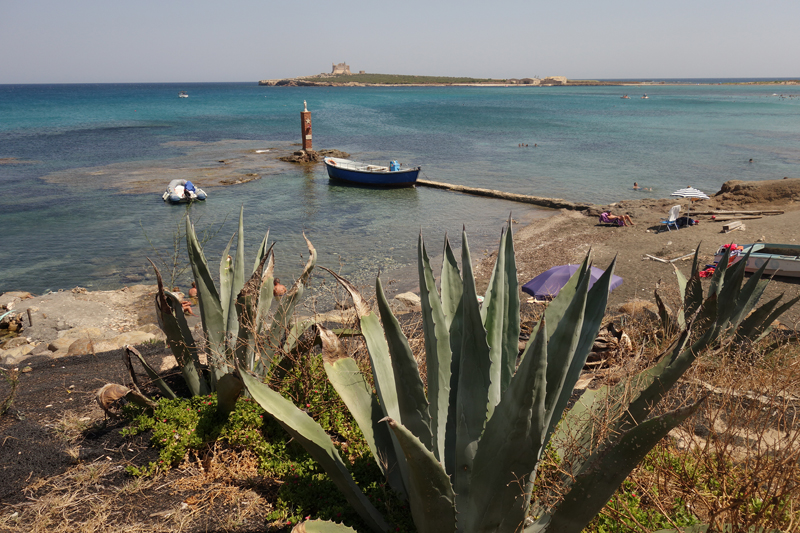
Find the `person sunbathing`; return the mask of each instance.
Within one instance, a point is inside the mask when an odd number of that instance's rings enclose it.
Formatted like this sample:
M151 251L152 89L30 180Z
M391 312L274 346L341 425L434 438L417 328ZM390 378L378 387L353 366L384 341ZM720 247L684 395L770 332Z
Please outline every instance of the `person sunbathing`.
M603 223L616 224L620 226L633 226L635 225L628 214L620 215L614 215L610 212L603 212L600 216L600 221Z

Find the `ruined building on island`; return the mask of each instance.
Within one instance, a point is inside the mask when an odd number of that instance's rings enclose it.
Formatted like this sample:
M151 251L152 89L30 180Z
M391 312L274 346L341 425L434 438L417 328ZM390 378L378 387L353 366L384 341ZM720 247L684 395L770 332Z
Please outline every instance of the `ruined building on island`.
M351 75L350 66L343 62L338 64L333 64L332 68L331 75Z

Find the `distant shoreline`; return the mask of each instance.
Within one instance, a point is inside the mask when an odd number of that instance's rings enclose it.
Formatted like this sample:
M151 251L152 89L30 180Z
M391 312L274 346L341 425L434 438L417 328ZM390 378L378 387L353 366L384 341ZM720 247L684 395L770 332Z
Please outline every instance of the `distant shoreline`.
M749 81L730 81L705 79L701 81L683 80L678 81L628 80L574 80L563 77L506 79L455 78L431 76L417 76L370 74L335 75L318 74L309 76L302 76L291 78L260 80L257 85L264 86L291 87L311 87L315 86L328 87L490 87L549 87L568 86L572 87L589 86L606 86L629 87L656 86L719 85L754 85L777 86L800 86L800 79L784 79Z

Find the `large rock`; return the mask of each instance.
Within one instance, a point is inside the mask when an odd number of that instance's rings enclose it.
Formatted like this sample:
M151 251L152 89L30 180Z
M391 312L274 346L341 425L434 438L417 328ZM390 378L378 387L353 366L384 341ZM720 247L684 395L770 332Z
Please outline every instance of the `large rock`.
M412 309L416 309L421 308L421 301L420 297L416 294L412 292L406 292L395 296L395 299L403 303L407 307Z
M6 292L0 295L0 309L4 309L9 310L13 308L15 303L21 300L33 298L33 296L31 293L23 291L9 291L11 292Z
M36 346L35 344L26 344L6 350L4 350L2 355L7 359L6 364L14 364L12 363L8 363L9 359L16 359L20 360L25 356L26 356L32 352Z
M140 331L151 334L158 340L166 341L166 335L157 325L153 324L144 324L137 329Z
M99 339L105 338L108 335L102 329L95 327L82 327L78 328L74 328L57 332L59 337L68 337L76 339L82 338Z
M94 353L94 348L92 340L88 338L81 338L73 342L69 347L67 351L67 355L85 355L89 354Z
M155 340L157 340L156 336L151 333L147 333L142 331L131 331L119 335L110 340L113 343L120 347L126 344L133 345L141 344Z
M29 343L28 339L25 337L13 337L9 339L0 344L0 348L5 350L9 350Z
M62 337L55 340L48 344L48 349L53 352L62 351L68 350L71 344L79 339L72 337Z

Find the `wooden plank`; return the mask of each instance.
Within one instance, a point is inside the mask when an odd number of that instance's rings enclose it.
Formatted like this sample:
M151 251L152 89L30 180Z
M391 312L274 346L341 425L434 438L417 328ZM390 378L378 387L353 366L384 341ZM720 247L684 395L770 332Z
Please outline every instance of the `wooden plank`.
M785 210L769 210L747 211L741 211L733 210L735 211L725 210L716 210L712 211L697 211L693 214L700 215L734 215L738 214L745 215L773 215L784 214Z
M683 259L690 257L694 255L694 252L690 252L690 253L669 260L669 263L672 263L677 261Z
M748 220L764 218L761 216L718 216L713 220L719 222L738 220Z
M737 221L732 221L727 224L723 225L723 229L726 233L735 229L742 225L742 222L739 220L735 220Z

